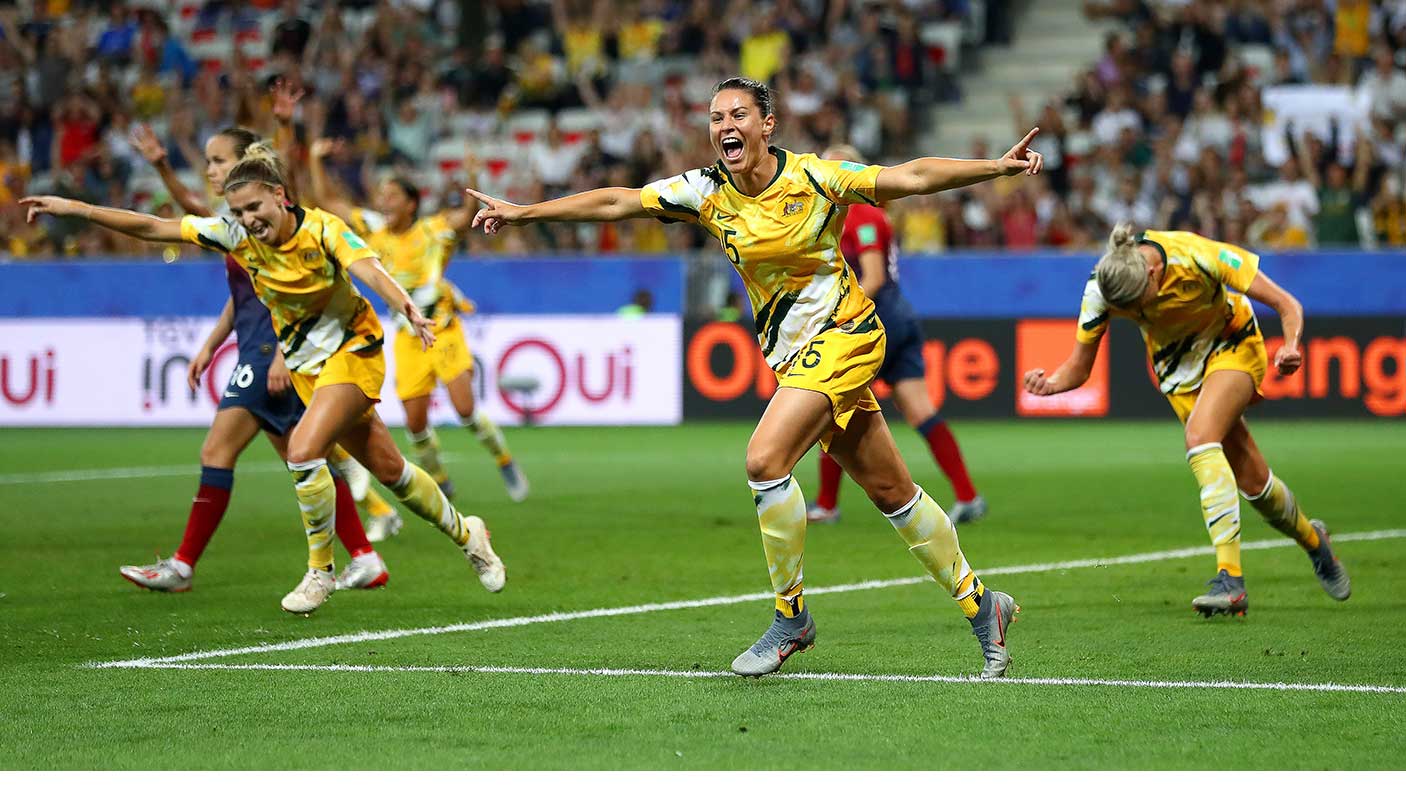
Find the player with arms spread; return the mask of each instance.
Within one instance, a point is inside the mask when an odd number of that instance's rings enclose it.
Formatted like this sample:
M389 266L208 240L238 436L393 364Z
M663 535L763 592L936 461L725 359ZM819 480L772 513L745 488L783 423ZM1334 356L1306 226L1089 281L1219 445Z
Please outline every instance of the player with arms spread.
M320 210L288 205L286 181L276 157L245 157L230 171L223 188L234 219L189 215L168 219L51 196L23 198L31 222L39 214L80 217L110 229L152 242L186 242L231 256L250 275L257 297L269 310L295 389L308 408L288 439L287 463L294 482L309 547L309 568L300 584L282 600L285 611L304 613L313 611L333 593L331 531L336 509L333 479L325 457L334 443L340 443L413 512L445 533L462 549L486 589L498 592L505 584L504 566L493 550L482 519L459 515L428 473L404 460L374 408L384 380L383 334L378 317L350 280L354 276L369 286L414 328L426 346L434 343L430 325L407 294L386 272L364 242L336 217Z
M120 575L139 586L154 591L179 592L191 590L195 567L220 524L231 497L236 462L261 428L281 458L286 460L288 435L305 410L292 385L267 309L258 301L248 274L227 254L225 264L230 295L216 324L188 368L188 382L194 391L220 345L234 332L237 338L238 359L232 377L223 389L217 412L201 447L201 477L180 546L172 557L151 564L121 566ZM386 584L390 576L382 559L372 548L356 511L348 481L337 479L336 491L344 506L337 511L336 534L353 559L336 577L339 589L376 587ZM258 144L258 136L245 128L228 127L205 142L207 184L216 195L222 195L225 178L236 163ZM158 171L176 201L188 214L214 216L210 206L182 183L171 168L164 149L149 128L139 127L132 139L136 147Z
M956 525L976 520L986 515L986 503L973 486L958 443L928 395L923 349L925 339L913 309L900 291L898 281L897 241L884 208L860 202L848 208L839 245L845 260L856 267L860 285L875 304L888 340L884 361L875 377L892 387L893 399L907 423L924 438L935 461L952 484L956 501L946 511ZM820 485L816 500L806 511L810 523L832 523L839 519L838 499L842 470L830 454L820 454ZM859 152L848 144L829 148L821 155L825 160L859 160Z
M845 208L960 187L1005 175L1039 172L1041 156L1026 149L1036 129L999 160L976 161L924 158L889 168L824 160L810 153L800 155L769 145L777 123L768 86L736 76L717 84L710 107L709 138L720 159L712 166L658 181L641 189L603 188L523 207L472 192L484 205L473 222L493 234L503 226L543 221L610 221L648 217L698 224L715 237L740 274L753 305L758 341L780 384L749 443L745 468L759 519L776 605L772 626L732 663L733 672L752 677L777 671L789 656L812 645L817 631L803 597L802 561L806 528L806 502L791 473L798 460L820 441L888 518L924 568L952 596L970 622L984 654L983 677L1003 676L1010 661L1004 634L1017 608L1010 595L986 589L963 557L952 522L934 500L914 484L869 389L885 356L885 330L838 246Z
M438 383L443 383L462 423L494 457L510 497L519 503L526 498L530 486L510 452L500 428L481 410L477 410L473 390L473 360L457 315L466 301L443 275L459 237L473 219L473 208L452 209L419 218L420 191L404 177L386 178L376 190L377 210L357 207L338 197L330 185L322 161L335 145L330 139L319 139L311 146L310 169L314 203L345 220L375 250L393 278L403 286L432 325L436 341L432 347L424 350L412 327L401 321L395 339L395 386L406 413L406 428L420 463L452 499L454 489L439 457L439 443L429 420L430 397Z
M1240 496L1244 496L1271 526L1295 540L1308 554L1321 586L1333 599L1344 600L1350 595L1349 575L1333 553L1324 524L1301 511L1292 492L1271 471L1249 431L1243 413L1262 397L1260 387L1269 362L1250 298L1270 306L1282 317L1285 341L1273 360L1280 375L1292 375L1302 364L1303 311L1299 302L1260 271L1258 254L1188 232L1150 231L1135 235L1127 223L1113 229L1108 246L1085 287L1073 352L1052 374L1036 368L1024 374L1024 389L1042 397L1076 389L1088 381L1100 342L1112 317L1132 318L1141 330L1158 383L1185 429L1186 457L1199 487L1202 516L1216 551L1217 573L1207 593L1193 599L1193 608L1204 615L1246 613L1248 602L1240 556Z

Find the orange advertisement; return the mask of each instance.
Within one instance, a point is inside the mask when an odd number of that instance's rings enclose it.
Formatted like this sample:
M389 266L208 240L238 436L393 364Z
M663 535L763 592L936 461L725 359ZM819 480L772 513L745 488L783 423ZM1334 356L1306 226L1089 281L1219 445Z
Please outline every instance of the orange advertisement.
M1064 417L1105 416L1109 410L1108 334L1104 334L1095 364L1088 381L1080 388L1053 396L1036 396L1025 391L1022 381L1025 371L1043 367L1049 375L1069 356L1075 342L1075 319L1025 319L1016 323L1016 413L1021 416L1042 417Z

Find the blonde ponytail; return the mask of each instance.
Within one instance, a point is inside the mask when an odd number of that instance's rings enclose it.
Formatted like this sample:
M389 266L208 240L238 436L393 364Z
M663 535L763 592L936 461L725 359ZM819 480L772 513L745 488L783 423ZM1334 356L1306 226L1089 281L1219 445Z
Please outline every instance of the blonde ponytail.
M254 183L261 183L271 187L278 186L288 188L282 161L270 142L265 139L248 144L241 159L231 170L226 178L224 189L228 191L243 184Z
M1110 233L1106 252L1100 259L1095 269L1095 276L1101 292L1108 303L1116 307L1128 307L1137 303L1146 289L1149 275L1146 262L1138 251L1138 239L1130 223L1118 223Z

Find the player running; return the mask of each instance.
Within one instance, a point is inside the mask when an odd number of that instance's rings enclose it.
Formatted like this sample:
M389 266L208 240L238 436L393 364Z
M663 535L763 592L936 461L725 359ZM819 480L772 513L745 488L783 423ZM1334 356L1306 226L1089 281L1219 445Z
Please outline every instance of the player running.
M814 644L817 629L803 597L802 566L806 525L805 499L791 472L797 462L818 440L885 514L927 572L952 596L972 626L984 656L983 677L1003 676L1009 663L1005 632L1017 609L1010 595L985 588L963 556L951 521L934 500L912 481L869 388L885 357L885 330L839 248L844 206L869 204L969 185L1004 175L1040 172L1041 156L1026 149L1037 130L1033 130L1000 160L973 161L923 158L890 168L824 160L812 154L797 154L769 145L776 126L771 89L762 83L734 76L716 85L710 108L709 137L719 159L714 165L658 181L640 189L604 188L521 207L470 190L484 205L473 221L492 234L504 226L543 221L612 221L653 216L665 222L693 222L712 234L741 275L753 305L758 341L780 384L749 442L745 468L760 522L764 550L776 598L773 623L758 640L733 661L732 671L753 677L777 671L789 656Z
M334 591L331 531L338 505L326 456L335 442L341 444L413 512L445 533L461 548L485 588L495 592L505 587L505 567L492 549L483 520L458 513L427 472L404 460L374 408L384 379L383 335L378 317L350 280L352 275L369 286L405 319L428 347L433 341L430 325L407 294L384 270L368 246L339 219L323 211L287 204L287 187L280 163L272 156L249 156L247 152L225 179L224 194L234 218L188 216L168 219L51 196L22 198L31 222L40 214L81 217L109 229L151 242L185 242L230 255L250 276L257 296L269 310L294 388L308 409L289 436L287 458L308 540L309 567L300 584L281 601L285 611L308 614L322 604Z
M310 150L312 203L340 217L372 246L392 276L410 294L425 317L431 321L436 343L424 350L412 327L401 320L395 339L395 388L405 410L407 434L415 449L420 466L432 475L449 497L455 496L453 486L439 456L439 442L429 421L430 396L438 384L443 383L463 426L471 430L480 443L494 457L510 498L519 503L527 497L530 485L513 458L500 428L481 410L476 410L472 376L473 360L457 315L468 303L442 275L460 236L474 216L470 208L453 209L419 218L420 193L413 183L401 177L386 178L376 190L377 211L355 206L337 196L330 186L322 160L333 150L333 140L315 140Z
M924 337L914 311L898 287L897 243L886 213L881 207L860 203L848 208L839 245L845 260L856 265L860 286L874 302L888 341L885 356L876 378L891 386L894 400L906 422L924 438L933 457L953 487L956 500L946 511L956 525L977 520L986 515L987 505L972 484L958 443L928 395L923 354ZM834 523L839 517L838 500L842 468L828 453L819 454L819 490L816 501L807 508L807 520L812 523ZM828 148L821 157L828 160L858 161L860 154L850 145L841 145Z
M1337 601L1350 597L1349 575L1333 553L1325 525L1304 515L1288 487L1272 473L1248 429L1243 412L1262 397L1260 386L1267 369L1267 354L1250 298L1272 307L1282 319L1285 341L1273 360L1280 375L1292 375L1302 364L1303 310L1299 302L1260 271L1258 254L1188 232L1148 231L1136 236L1126 223L1112 230L1107 248L1086 285L1072 355L1051 374L1036 368L1024 374L1025 390L1044 397L1078 388L1088 379L1111 316L1134 319L1142 333L1161 389L1185 427L1186 457L1199 487L1202 515L1216 552L1217 572L1208 592L1192 600L1194 609L1205 616L1246 613L1248 602L1240 555L1240 496L1245 497L1273 528L1293 538L1307 552L1322 588Z
M187 382L194 392L214 355L232 331L236 334L238 358L201 449L201 478L180 546L173 556L148 565L120 566L120 575L141 587L155 591L184 592L192 588L194 569L221 522L231 496L236 462L261 428L280 457L286 461L288 434L304 412L295 392L267 310L257 299L250 278L228 254L225 261L230 296L209 336L189 366ZM338 498L343 501L334 526L339 540L351 555L351 561L337 576L337 586L342 589L380 587L390 579L385 563L372 548L356 510L347 482L339 478L335 483ZM221 195L226 175L258 139L256 133L232 126L209 138L205 144L207 184L214 194ZM176 202L191 215L210 216L215 212L179 180L169 163L165 149L147 127L138 127L132 140L144 157L155 166ZM396 521L399 515L387 506Z

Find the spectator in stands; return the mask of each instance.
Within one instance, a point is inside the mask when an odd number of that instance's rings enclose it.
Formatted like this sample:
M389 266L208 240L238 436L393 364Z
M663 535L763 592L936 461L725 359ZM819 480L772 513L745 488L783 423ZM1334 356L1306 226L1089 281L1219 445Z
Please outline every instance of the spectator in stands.
M1377 46L1373 55L1372 68L1364 72L1357 86L1359 91L1364 97L1371 114L1377 117L1398 121L1406 120L1406 74L1396 67L1393 51L1385 45Z
M1406 192L1402 188L1402 179L1399 173L1389 173L1381 180L1379 188L1370 205L1374 230L1379 243L1396 247L1406 246Z

